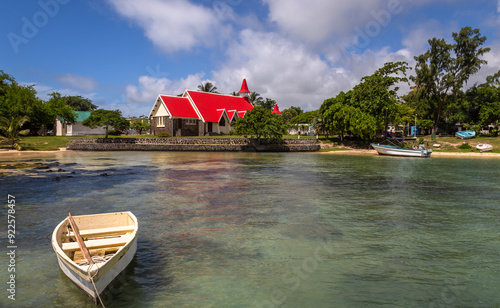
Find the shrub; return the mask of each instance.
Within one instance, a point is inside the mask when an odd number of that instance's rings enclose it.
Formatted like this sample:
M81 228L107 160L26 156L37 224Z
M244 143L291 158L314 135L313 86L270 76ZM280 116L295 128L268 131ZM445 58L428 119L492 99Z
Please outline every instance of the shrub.
M466 142L465 141L462 145L458 146L458 148L463 150L467 150L473 148Z
M170 134L165 132L160 132L162 133L158 133L157 136L158 137L164 138L168 137L172 137L171 136Z
M123 132L120 130L113 129L108 131L108 135L114 136L118 136L122 135Z
M425 138L421 137L420 136L418 144L419 143L420 144L424 144L424 139Z

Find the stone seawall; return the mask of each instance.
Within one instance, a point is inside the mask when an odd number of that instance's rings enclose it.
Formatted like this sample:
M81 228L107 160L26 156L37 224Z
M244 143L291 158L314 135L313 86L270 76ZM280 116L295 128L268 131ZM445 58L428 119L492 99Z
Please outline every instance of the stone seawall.
M276 142L262 141L258 145L254 139L236 138L110 138L106 139L102 138L76 138L70 140L66 145L67 150L96 151L246 151L269 152L299 152L318 151L320 148L315 139L284 139L280 144Z

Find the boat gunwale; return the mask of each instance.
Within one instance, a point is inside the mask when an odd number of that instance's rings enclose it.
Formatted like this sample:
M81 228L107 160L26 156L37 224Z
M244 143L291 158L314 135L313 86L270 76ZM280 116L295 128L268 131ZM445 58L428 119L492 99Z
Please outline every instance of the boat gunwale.
M104 273L108 267L110 267L116 263L111 261L120 259L129 249L131 245L137 238L138 227L138 223L137 219L133 213L129 211L119 212L93 214L73 216L75 218L94 216L100 216L121 214L125 214L132 219L134 225L134 229L130 235L130 239L125 245L121 246L114 256L109 260L103 263L97 263L95 268L90 272L94 273L103 269L104 269ZM87 281L90 281L87 270L89 266L83 267L77 264L68 256L66 254L62 248L57 237L58 229L59 231L68 219L67 217L57 225L52 234L52 245L57 257L81 277ZM96 282L100 278L99 271L98 275L94 278Z

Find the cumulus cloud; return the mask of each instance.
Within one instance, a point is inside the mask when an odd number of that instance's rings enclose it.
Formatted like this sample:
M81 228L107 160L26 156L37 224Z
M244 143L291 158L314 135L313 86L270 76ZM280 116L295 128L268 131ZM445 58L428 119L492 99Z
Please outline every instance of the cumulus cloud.
M388 48L377 51L368 50L361 54L354 54L339 66L333 65L326 59L315 53L310 51L303 45L298 44L275 33L265 33L246 30L240 34L239 41L228 48L228 60L220 70L213 72L213 78L219 82L218 88L226 93L239 89L242 78L247 78L248 84L251 91L255 91L266 97L276 100L282 109L292 106L299 106L307 110L316 110L325 99L335 96L341 91L347 91L360 82L361 78L372 73L386 62L393 61L411 61L412 57L411 53L406 49L393 52Z
M210 9L200 5L194 4L186 0L147 0L143 1L129 0L107 0L119 14L132 21L144 29L145 35L157 46L162 50L166 52L173 52L183 50L189 50L194 47L203 46L211 46L213 42L221 38L224 34L228 32L228 28L222 25L216 10Z
M55 79L62 84L69 87L74 89L88 92L94 90L97 85L97 81L93 78L88 76L83 76L70 73L66 73L68 74L64 74L56 76Z
M384 1L378 0L367 1L363 0L340 1L322 0L299 1L281 0L263 0L269 7L269 19L277 24L280 28L298 38L313 42L319 42L329 38L334 35L343 37L352 34L355 27L373 18L369 12L377 10Z
M182 94L187 89L192 89L196 90L198 85L208 80L203 80L204 73L199 73L177 80L171 80L167 78L159 78L148 76L140 76L138 80L138 85L129 85L125 88L126 102L134 104L134 103L147 104L153 104L159 94L168 95L175 95Z

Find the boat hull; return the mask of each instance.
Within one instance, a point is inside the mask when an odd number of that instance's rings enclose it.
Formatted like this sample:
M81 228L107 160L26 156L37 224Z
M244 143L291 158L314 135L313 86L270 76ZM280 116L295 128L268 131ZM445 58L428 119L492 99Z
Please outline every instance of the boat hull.
M475 137L476 135L475 131L460 131L455 134L456 136L457 137L461 139L470 139Z
M493 150L493 146L489 144L479 144L475 147L481 152L491 151Z
M125 220L132 221L134 225L129 226L132 231L123 235L127 239L125 245L119 247L115 254L107 261L103 263L97 263L90 267L87 265L79 265L74 262L63 249L63 246L69 243L63 243L62 238L68 233L64 233L67 223L67 219L63 220L56 228L53 233L52 240L53 249L56 253L58 264L63 273L74 283L88 295L94 299L94 300L110 286L132 261L137 250L137 237L138 225L137 220L133 214L129 212L115 213L94 215L78 216L74 216L75 220L87 220L91 221L93 217L97 217L101 220L101 224L106 223L107 215L129 215ZM80 232L86 232L85 226ZM89 271L93 278L92 280L89 276ZM113 216L110 216L110 220L112 220ZM89 227L87 226L87 232Z
M118 262L96 281L94 281L98 294L102 294L120 274L121 274L134 258L137 248L137 239L135 239L128 250ZM58 264L63 273L78 287L88 295L94 299L98 299L92 283L89 277L83 278L71 265L66 262L58 255L57 256Z
M383 145L375 144L371 144L372 147L377 151L379 155L397 156L406 157L420 157L427 158L431 156L432 150L420 149L408 149L399 147Z

